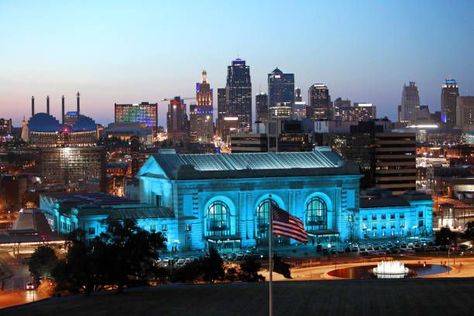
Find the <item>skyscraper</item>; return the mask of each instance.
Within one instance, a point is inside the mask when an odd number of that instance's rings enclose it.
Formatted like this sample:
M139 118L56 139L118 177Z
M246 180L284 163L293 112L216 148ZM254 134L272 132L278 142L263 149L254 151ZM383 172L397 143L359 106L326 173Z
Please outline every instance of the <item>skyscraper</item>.
M308 91L308 105L306 111L306 117L317 120L330 120L332 115L331 112L331 101L328 88L325 84L320 83L316 83L311 86Z
M447 126L452 127L456 125L456 101L459 94L459 89L457 84L454 79L446 79L442 86L441 97L441 119L444 124L445 122Z
M232 62L228 69L226 87L226 99L227 115L230 116L238 117L240 129L245 130L251 130L252 122L252 92L249 66L246 65L245 61L238 58Z
M401 104L399 110L399 122L408 123L416 123L416 117L417 111L420 106L420 100L419 95L418 88L415 82L409 82L409 86L405 85L404 84L402 92Z
M167 118L167 129L168 139L174 142L181 141L185 141L188 137L188 121L186 111L186 105L182 99L178 96L169 101L168 107Z
M474 96L457 96L457 103L456 108L457 116L456 123L457 121L457 126L461 128L463 132L470 133L474 132Z
M290 73L284 73L279 69L277 68L268 74L268 101L269 107L273 107L280 103L287 103L288 106L292 106L295 101L294 80L294 74Z
M256 106L256 117L257 115L256 121L266 122L268 119L268 96L265 92L260 92L255 96Z
M211 89L207 79L207 73L204 69L202 73L202 82L196 84L196 97L197 105L190 105L190 135L193 141L208 143L213 141L214 130L213 121L213 90Z
M221 138L222 136L222 130L224 118L226 116L227 112L226 89L224 88L218 88L217 91L217 113L218 115L216 124L217 126L217 133Z
M296 88L295 91L295 102L302 102L303 100L301 92L301 88Z

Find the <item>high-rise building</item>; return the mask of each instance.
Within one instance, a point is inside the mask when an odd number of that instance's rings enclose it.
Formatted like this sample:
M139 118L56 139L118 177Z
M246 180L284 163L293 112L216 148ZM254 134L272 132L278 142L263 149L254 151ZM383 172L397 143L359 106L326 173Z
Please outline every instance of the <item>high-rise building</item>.
M190 136L192 141L203 143L209 143L213 141L214 132L213 119L213 90L211 89L207 79L207 73L204 69L202 73L202 82L196 84L196 98L197 104L190 105Z
M331 106L331 99L329 93L328 87L324 84L320 83L316 83L311 86L308 91L308 105L306 109L306 117L311 119L320 120L327 120L331 119L332 115Z
M375 184L377 188L386 189L390 190L395 194L401 194L406 191L416 190L416 180L417 176L416 163L416 133L401 133L391 132L389 133L379 133L375 135Z
M226 89L224 88L218 88L217 91L217 113L218 115L216 124L217 126L217 133L221 138L223 133L222 133L224 122L223 120L227 113Z
M228 68L226 88L226 99L227 115L230 116L239 118L240 129L245 130L251 130L252 122L252 92L250 72L249 66L247 66L245 61L238 58L232 62L232 63Z
M256 103L256 117L257 115L256 121L264 122L268 120L268 96L265 92L261 92L256 95L255 99Z
M294 78L294 74L290 73L283 73L280 69L276 68L272 72L268 74L268 101L269 107L273 107L281 103L287 103L288 106L292 106L295 101L295 93Z
M347 121L353 121L353 122L374 120L376 117L376 108L373 104L369 103L359 103L355 102L353 106L347 105L342 105L334 106L334 120Z
M8 135L12 133L12 119L8 119L0 118L0 135Z
M461 128L463 132L467 132L471 133L474 132L474 96L458 96L457 99L456 111L457 115L456 122L457 122L457 126Z
M296 88L295 91L295 102L302 102L303 100L301 92L301 88Z
M186 110L186 105L182 99L178 96L169 101L168 107L167 118L167 129L168 139L174 142L180 141L182 142L188 139L188 120Z
M442 86L441 97L441 119L444 124L445 122L447 126L452 127L456 125L456 106L457 98L459 95L459 89L457 84L454 79L446 79Z
M153 128L155 131L158 126L158 103L153 103L143 102L139 104L114 104L115 114L115 123L143 123L148 126L146 127Z
M399 122L408 123L416 123L416 117L417 111L420 106L420 101L418 88L415 82L409 82L409 85L404 84L402 92L401 104L399 108Z

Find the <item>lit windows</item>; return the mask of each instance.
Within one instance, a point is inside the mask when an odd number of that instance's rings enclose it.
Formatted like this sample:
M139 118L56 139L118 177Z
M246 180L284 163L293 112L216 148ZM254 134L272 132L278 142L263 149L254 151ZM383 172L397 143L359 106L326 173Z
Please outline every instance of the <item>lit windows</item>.
M322 199L318 197L314 197L306 204L306 219L305 223L306 225L306 230L310 231L327 230L327 213L328 211L326 203Z
M207 210L206 229L206 236L226 236L230 235L231 230L230 219L230 211L228 205L221 201L216 201L209 205Z

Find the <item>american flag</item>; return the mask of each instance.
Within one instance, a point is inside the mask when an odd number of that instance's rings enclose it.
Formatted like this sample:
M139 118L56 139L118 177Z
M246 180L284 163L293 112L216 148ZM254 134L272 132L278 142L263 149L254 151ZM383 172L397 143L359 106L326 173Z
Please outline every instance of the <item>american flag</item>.
M292 238L300 242L306 243L308 239L308 235L305 230L303 222L298 218L289 214L289 213L272 203L272 213L273 221L272 219L273 233L275 234L287 237Z

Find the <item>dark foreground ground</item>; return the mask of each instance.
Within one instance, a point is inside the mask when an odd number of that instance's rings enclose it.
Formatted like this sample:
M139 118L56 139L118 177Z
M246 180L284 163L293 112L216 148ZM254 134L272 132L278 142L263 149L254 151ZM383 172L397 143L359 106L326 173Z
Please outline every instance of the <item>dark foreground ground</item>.
M274 283L274 315L396 315L474 315L474 279L408 279L404 280L369 280L282 282ZM221 315L268 315L268 283L253 284L237 283L235 284L209 285L172 285L146 289L134 289L121 294L105 293L86 297L82 296L74 297L55 298L33 304L2 310L0 315L66 315L70 316L81 315L91 316L96 315Z

